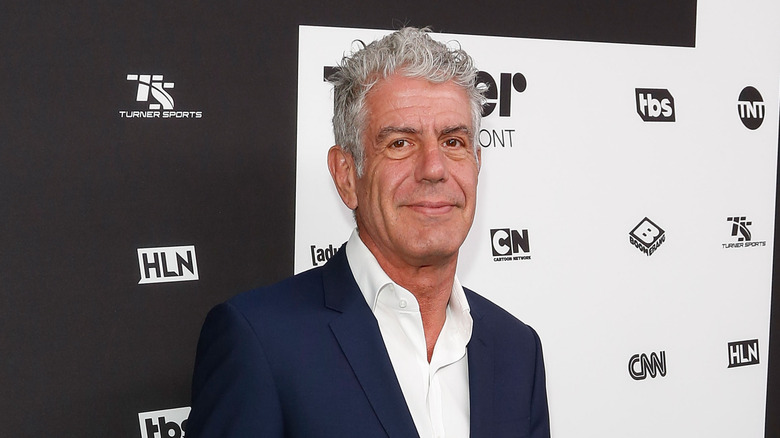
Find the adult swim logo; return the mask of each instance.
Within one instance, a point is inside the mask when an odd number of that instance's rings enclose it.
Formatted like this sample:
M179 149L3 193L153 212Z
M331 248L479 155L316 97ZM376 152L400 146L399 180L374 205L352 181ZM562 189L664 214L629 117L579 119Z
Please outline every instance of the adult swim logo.
M758 90L751 86L746 86L741 92L737 104L738 113L744 126L750 130L754 130L760 127L764 119L765 111L765 105L762 97Z
M645 217L629 234L630 243L648 256L652 255L665 240L666 236L664 230L662 229L647 217Z
M752 224L752 221L748 221L746 216L733 216L726 219L731 225L731 236L736 238L737 242L731 242L723 243L722 247L726 249L736 248L761 247L766 246L766 241L752 241L752 234L749 228Z
M645 353L635 354L629 359L628 366L629 374L633 380L645 380L649 376L654 379L658 376L665 377L667 373L667 367L665 350L658 353L652 352L649 356Z
M312 265L315 267L325 263L334 255L339 251L340 247L335 247L331 244L329 244L328 247L324 247L320 248L315 245L310 245L310 249Z
M675 114L674 99L670 92L666 89L653 89L635 88L636 98L636 109L639 116L646 122L675 122Z
M163 80L163 75L137 74L127 74L126 79L136 84L136 102L141 102L148 103L148 110L120 110L119 114L121 118L162 118L167 119L174 118L178 119L193 118L202 118L204 112L200 111L174 111L175 102L173 96L167 91L174 88L174 82L168 82Z
M729 363L728 368L759 364L759 352L758 339L752 339L754 340L737 341L728 343L728 351Z
M176 247L142 248L137 249L139 266L141 277L139 284L159 283L198 280L199 279L198 268L194 246L178 246Z
M493 260L497 262L502 261L507 261L530 260L530 246L527 228L519 231L507 228L501 229L491 229L490 232Z
M144 412L138 414L140 426L141 438L184 438L188 419L191 409L190 407L182 407L173 409Z

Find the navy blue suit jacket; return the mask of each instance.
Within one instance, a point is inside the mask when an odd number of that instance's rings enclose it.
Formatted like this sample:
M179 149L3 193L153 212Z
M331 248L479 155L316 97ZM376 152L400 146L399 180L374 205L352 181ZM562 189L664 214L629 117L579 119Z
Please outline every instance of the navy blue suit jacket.
M357 437L361 438L384 437L410 438L418 435L393 369L375 318L354 280L343 247L327 264L287 279L275 285L241 294L214 308L206 318L198 345L192 391L192 408L186 429L186 437ZM466 289L473 320L473 334L468 346L471 437L549 437L549 425L544 370L540 340L533 330L494 304Z

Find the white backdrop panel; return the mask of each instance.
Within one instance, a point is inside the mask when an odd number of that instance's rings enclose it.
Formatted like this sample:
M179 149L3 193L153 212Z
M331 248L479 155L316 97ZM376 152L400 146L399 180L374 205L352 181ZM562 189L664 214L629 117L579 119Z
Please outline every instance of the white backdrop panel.
M499 304L538 330L544 342L553 433L556 437L763 436L766 385L778 128L779 38L776 24L766 17L778 17L779 6L760 3L761 14L745 12L746 6L721 4L700 5L696 49L436 34L439 41L457 40L500 85L501 73L523 74L528 88L511 88L511 115L502 117L497 109L483 120L482 157L477 218L462 251L458 274L464 284ZM380 30L300 27L295 271L299 272L323 263L316 258L345 241L354 225L351 215L337 196L326 167L326 151L332 144L332 90L323 79L323 67L335 65L356 39L368 42L388 33ZM674 98L674 122L646 122L637 114L636 88L666 89ZM528 250L517 249L523 260L495 261L492 251L491 229L527 230ZM763 124L757 130L746 129L737 113L737 99L745 86L754 86L762 94L766 110ZM666 239L650 257L629 243L629 233L646 216L665 231ZM627 371L633 354L665 352L666 374L635 381ZM728 342L759 339L759 364L729 368ZM754 248L723 248L738 240L727 217L746 216ZM504 145L494 144L503 133Z

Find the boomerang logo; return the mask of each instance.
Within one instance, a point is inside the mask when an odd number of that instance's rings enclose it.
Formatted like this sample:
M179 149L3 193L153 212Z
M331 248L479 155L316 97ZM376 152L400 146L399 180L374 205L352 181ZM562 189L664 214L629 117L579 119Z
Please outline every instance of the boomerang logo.
M132 81L137 81L138 85L136 101L141 102L148 102L150 91L152 96L159 103L150 103L148 108L152 110L167 109L174 109L174 98L164 89L169 89L174 88L174 82L163 82L163 75L151 75L127 74L127 80Z

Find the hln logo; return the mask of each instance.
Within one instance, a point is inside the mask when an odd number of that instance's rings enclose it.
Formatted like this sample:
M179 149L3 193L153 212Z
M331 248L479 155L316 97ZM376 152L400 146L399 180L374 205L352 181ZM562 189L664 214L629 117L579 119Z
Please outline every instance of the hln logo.
M643 380L647 378L648 373L652 379L659 375L664 378L667 373L666 356L664 351L662 351L658 354L652 351L649 357L645 353L639 354L634 354L630 359L628 365L628 370L631 377L635 380Z
M754 340L738 341L728 343L729 364L728 368L759 364L759 352L758 339L752 339Z
M648 256L652 255L665 240L665 231L651 221L649 218L645 217L629 234L629 242Z
M674 98L668 90L664 89L644 89L636 88L636 102L637 112L642 119L647 122L652 121L671 122L675 122Z
M187 421L191 408L189 407L184 407L172 409L138 413L141 433L141 438L184 438L186 430Z
M530 244L528 234L528 230L524 229L520 231L507 228L490 230L492 253L494 257L494 261L515 260L524 260L531 258L527 255L513 257L513 255L522 252L527 254L530 250Z
M141 277L139 284L171 282L195 280L199 279L197 263L194 246L177 246L178 247L142 248L138 248L138 258Z

